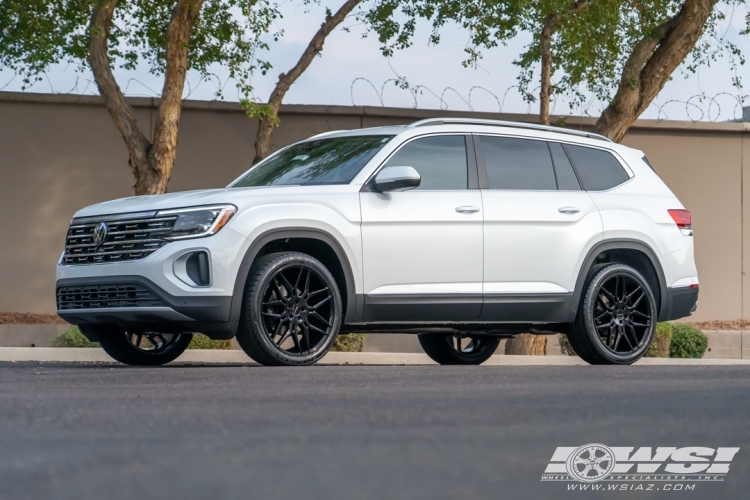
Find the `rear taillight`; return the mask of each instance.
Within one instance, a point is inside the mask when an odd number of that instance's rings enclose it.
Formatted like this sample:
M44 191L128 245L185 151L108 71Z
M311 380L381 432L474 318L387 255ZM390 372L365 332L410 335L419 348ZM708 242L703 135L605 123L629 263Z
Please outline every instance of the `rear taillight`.
M692 229L692 220L690 211L682 209L670 209L668 211L670 215L676 224L680 229Z

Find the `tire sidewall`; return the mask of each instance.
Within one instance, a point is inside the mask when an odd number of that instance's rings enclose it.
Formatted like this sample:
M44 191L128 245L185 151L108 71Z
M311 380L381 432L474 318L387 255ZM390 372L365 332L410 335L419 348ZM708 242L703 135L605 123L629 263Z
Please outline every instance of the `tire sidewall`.
M658 311L656 305L654 294L646 280L639 272L629 266L622 264L615 264L606 267L597 272L589 283L583 305L582 310L584 314L583 321L587 337L595 351L609 363L616 364L630 364L641 358L648 350L653 340L656 328ZM619 355L612 352L604 346L597 332L594 322L594 312L597 295L593 292L599 289L602 283L616 274L625 275L637 281L644 291L652 314L651 324L646 336L646 340L641 348L634 352L626 355Z
M262 276L250 298L250 318L252 327L264 349L282 365L308 365L313 364L326 355L335 341L341 326L343 306L339 290L335 280L326 267L316 259L308 255L299 253L291 253L276 260L272 259L270 264L262 270ZM278 272L296 265L300 265L308 267L315 271L326 283L332 295L334 315L331 332L323 345L311 354L300 356L291 355L278 348L267 335L262 319L262 304L264 292L271 280Z

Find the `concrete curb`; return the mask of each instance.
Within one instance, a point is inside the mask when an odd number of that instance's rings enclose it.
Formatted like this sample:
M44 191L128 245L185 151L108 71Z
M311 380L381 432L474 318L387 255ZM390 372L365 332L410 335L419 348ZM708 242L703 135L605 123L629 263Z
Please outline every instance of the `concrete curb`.
M103 350L95 348L46 348L0 347L0 362L53 362L76 363L116 363ZM430 365L436 364L426 355L415 353L384 353L372 352L352 353L330 352L318 364L339 365ZM219 364L255 364L242 351L232 350L205 350L189 349L174 363ZM574 356L528 356L494 355L484 364L498 366L502 365L525 366L554 366L587 365L584 361ZM663 365L677 366L698 365L750 365L750 360L734 359L706 359L643 358L635 364L644 366Z

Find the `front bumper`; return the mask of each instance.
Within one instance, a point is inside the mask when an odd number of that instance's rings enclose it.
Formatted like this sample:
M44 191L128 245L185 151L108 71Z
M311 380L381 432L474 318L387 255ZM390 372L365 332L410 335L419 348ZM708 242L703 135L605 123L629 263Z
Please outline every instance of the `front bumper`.
M659 321L668 321L683 318L691 315L696 310L698 302L699 289L696 285L689 287L667 288L667 294L664 299L665 301Z
M214 339L228 339L235 336L238 323L230 321L230 313L232 302L232 296L173 296L146 278L137 275L129 276L125 275L93 278L79 278L58 280L57 288L98 285L138 284L152 293L160 302L158 306L136 307L113 307L57 310L58 315L67 322L76 325L114 324L121 325L133 331L155 331L167 333L203 333Z
M243 255L247 247L247 239L229 228L225 228L215 235L205 238L177 241L167 244L143 260L113 263L78 265L58 265L56 289L104 285L135 284L150 292L156 301L140 303L135 307L103 307L99 304L70 309L58 305L58 315L70 323L77 325L118 324L135 331L158 331L168 333L201 332L215 339L229 339L237 333L238 318L230 318L234 287L241 260L237 255ZM182 280L175 272L175 261L188 252L202 250L209 254L211 284L207 287L192 286Z

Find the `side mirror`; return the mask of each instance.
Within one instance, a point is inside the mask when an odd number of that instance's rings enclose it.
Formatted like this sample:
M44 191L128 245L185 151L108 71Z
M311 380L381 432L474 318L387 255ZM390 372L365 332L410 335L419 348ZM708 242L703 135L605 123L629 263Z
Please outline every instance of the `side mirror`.
M421 177L417 170L410 166L393 166L382 169L376 176L372 185L372 189L377 192L398 191L406 191L418 187L421 182Z

